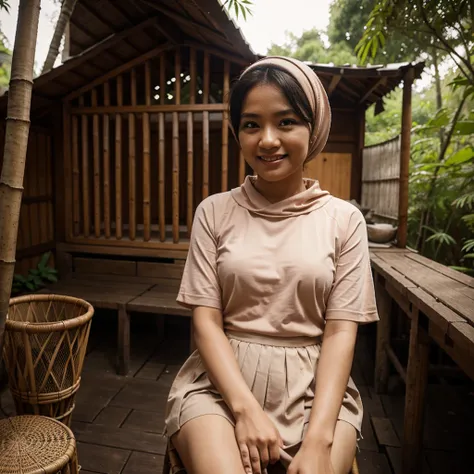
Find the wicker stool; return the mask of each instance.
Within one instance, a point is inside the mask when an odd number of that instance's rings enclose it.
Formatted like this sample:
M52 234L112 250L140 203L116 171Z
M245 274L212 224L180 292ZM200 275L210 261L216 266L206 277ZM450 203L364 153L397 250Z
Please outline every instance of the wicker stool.
M78 468L75 437L68 427L54 419L47 417L32 415L23 415L0 420L0 474L78 474Z
M173 445L171 441L169 441L165 455L162 474L186 474L185 469L180 459L176 449ZM355 457L352 465L351 474L359 474L358 463Z

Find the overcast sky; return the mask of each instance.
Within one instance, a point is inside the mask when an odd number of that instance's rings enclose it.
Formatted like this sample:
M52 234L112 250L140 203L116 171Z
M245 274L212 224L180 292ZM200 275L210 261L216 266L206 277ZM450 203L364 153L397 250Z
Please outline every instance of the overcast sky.
M245 37L255 53L265 54L271 43L282 43L285 38L285 31L290 31L299 35L305 30L315 27L319 29L326 29L329 19L329 7L331 0L255 0L252 9L253 15L247 17L247 22L240 17L237 22ZM41 0L41 10L37 46L35 60L37 70L41 67L45 59L53 32L58 8L51 0ZM10 6L10 14L0 10L0 19L1 29L6 36L10 47L13 47L16 27L19 0L9 0Z

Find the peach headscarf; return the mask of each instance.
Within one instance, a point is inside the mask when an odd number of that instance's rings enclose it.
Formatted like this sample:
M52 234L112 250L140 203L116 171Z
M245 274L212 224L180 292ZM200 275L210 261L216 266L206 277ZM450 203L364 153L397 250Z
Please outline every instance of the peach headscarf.
M310 132L311 133L309 147L306 162L317 156L323 149L328 139L331 123L331 111L327 94L321 82L312 69L301 61L291 58L279 56L268 56L253 63L242 72L241 77L254 68L267 65L270 66L276 66L288 73L299 83L306 95L313 111L314 121L311 125Z

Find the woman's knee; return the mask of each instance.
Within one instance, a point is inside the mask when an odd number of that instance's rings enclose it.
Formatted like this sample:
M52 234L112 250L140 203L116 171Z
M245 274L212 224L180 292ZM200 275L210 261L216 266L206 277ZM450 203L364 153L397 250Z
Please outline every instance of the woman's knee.
M219 415L204 415L186 422L177 433L173 435L171 439L186 469L188 474L207 474L211 472L217 474L245 474L235 437L234 428L230 421Z

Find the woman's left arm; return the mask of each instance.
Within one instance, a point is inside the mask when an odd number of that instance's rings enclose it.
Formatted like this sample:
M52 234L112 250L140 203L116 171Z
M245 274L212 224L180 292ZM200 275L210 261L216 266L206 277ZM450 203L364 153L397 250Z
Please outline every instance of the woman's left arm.
M316 390L306 435L303 441L303 445L320 446L327 449L331 448L336 424L350 375L352 366L357 333L358 323L353 321L332 319L326 323L322 345L316 373Z

